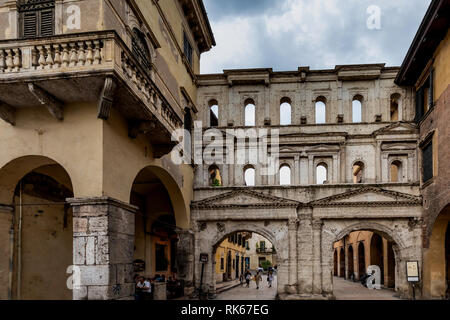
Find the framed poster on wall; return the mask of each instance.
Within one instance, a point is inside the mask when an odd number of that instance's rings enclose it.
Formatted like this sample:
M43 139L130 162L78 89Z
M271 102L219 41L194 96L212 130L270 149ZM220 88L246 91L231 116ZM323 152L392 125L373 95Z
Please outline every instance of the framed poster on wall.
M409 261L406 263L407 269L407 278L408 282L419 282L419 268L418 261Z

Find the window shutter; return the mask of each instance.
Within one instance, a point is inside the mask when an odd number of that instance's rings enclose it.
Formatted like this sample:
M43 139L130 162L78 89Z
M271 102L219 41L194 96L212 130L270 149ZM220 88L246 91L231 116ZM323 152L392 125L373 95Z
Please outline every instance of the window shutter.
M422 86L416 93L416 115L414 120L416 123L420 122L421 119L423 115L424 105L424 91Z
M429 109L431 109L434 105L434 69L432 69L430 73L429 80L429 95L428 99L429 103Z
M29 38L38 36L37 35L37 22L38 18L37 16L37 12L24 12L22 17L23 29L23 34L24 38Z
M48 10L44 10L40 11L40 35L43 36L50 36L54 34L54 14L52 9Z

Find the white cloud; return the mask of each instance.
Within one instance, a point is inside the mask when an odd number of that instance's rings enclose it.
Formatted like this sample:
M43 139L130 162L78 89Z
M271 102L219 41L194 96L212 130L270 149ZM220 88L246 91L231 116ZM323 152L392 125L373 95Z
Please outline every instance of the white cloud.
M384 62L391 66L400 64L431 0L380 0L376 2L369 0L276 0L277 5L264 1L267 7L252 11L248 1L245 13L239 10L240 6L238 2L228 5L226 17L220 14L220 4L214 3L216 21L211 22L218 46L202 56L202 73L218 73L224 69L266 67L271 67L277 70L293 70L300 66L309 66L314 69L332 68L337 64L369 63ZM382 30L368 30L367 25L367 7L374 4L381 8Z

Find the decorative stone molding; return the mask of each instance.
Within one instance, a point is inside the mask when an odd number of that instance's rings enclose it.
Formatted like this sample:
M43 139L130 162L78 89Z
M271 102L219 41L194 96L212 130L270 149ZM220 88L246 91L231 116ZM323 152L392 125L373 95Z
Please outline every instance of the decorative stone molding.
M363 187L356 190L335 195L314 201L310 202L308 205L313 207L344 206L372 207L393 206L418 206L422 205L422 197L388 190L377 187ZM365 194L366 193L375 193L393 199L388 201L385 200L381 201L373 200L375 201L349 201L353 198L359 195ZM339 201L341 200L350 200L348 201Z
M105 78L105 79L103 88L99 98L98 105L98 118L105 120L109 119L111 109L113 104L114 90L115 92L116 85L115 81L110 77Z
M225 229L225 224L223 223L218 222L216 225L217 225L217 228L218 232L222 233L225 232L226 228Z
M38 101L48 109L52 116L61 121L64 119L63 112L63 103L53 96L44 90L30 82L28 85L29 90L35 97Z
M296 207L300 206L303 204L297 201L296 201L273 196L245 189L239 189L199 201L192 202L191 207L193 209L215 209L222 208L220 209L229 208L260 208L264 207L271 208Z
M0 118L4 120L6 122L14 126L15 124L15 108L1 101L0 102Z

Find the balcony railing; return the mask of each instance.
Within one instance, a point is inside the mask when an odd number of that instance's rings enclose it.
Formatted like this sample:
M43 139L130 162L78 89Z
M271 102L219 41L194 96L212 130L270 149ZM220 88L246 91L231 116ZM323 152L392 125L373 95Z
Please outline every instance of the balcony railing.
M162 94L168 90L156 84L152 70L144 68L137 60L122 39L113 31L100 31L87 33L60 35L45 38L6 40L0 41L0 87L5 84L30 82L37 83L52 80L86 77L112 77L122 90L124 86L128 92L122 92L121 102L129 98L131 104L130 94L140 104L140 108L129 108L121 112L133 120L142 121L157 119L170 134L174 129L182 127L181 111L176 100L169 94ZM58 92L58 88L53 88L52 94L63 102L74 102L65 100L68 96L63 92ZM100 92L102 88L87 87L82 90L96 90ZM73 89L77 90L82 83L77 82ZM0 95L1 101L4 95Z
M271 248L256 248L256 253L259 254L274 254L276 253L275 249Z

